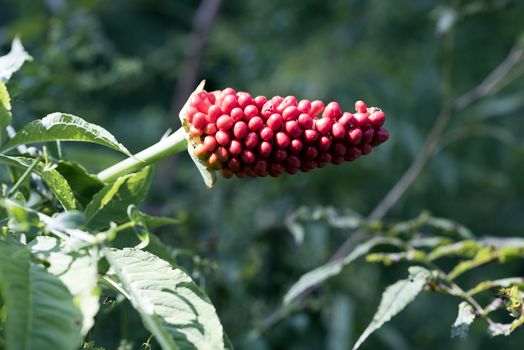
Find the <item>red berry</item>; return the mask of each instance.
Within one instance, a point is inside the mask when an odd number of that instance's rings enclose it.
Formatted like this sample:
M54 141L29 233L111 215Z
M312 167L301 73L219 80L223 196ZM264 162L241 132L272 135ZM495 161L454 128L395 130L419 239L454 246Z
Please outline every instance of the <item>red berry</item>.
M346 128L350 128L355 126L357 125L357 121L353 114L352 114L348 112L344 112L343 114L338 121L341 124Z
M235 123L232 118L227 115L223 115L219 117L216 123L217 126L219 130L226 131L232 128Z
M252 118L251 118L248 123L249 129L252 131L256 131L260 130L263 126L264 123L261 117L256 116Z
M249 131L248 126L244 121L237 121L239 122L235 123L233 130L233 133L236 138L241 139L245 138Z
M248 121L252 118L258 114L258 108L254 105L249 105L244 108L244 114L246 121Z
M362 153L359 147L351 147L346 153L344 159L347 161L351 161L360 157Z
M193 116L192 123L193 126L198 129L202 129L205 127L206 123L206 117L204 113L198 112Z
M236 156L240 155L242 151L242 143L238 140L232 140L228 148L231 155Z
M221 95L223 98L226 95L236 95L236 90L230 87L229 87L222 90Z
M380 143L382 143L389 139L389 134L387 130L383 128L380 128L375 132L374 141Z
M286 159L288 155L286 151L281 149L278 149L274 154L274 161L278 163L283 161Z
M218 147L215 153L217 155L217 159L218 159L220 163L224 163L228 161L229 157L229 152L223 147Z
M276 135L276 143L278 147L282 148L286 148L290 143L290 139L288 135L286 133L282 132L278 132Z
M267 162L262 160L260 160L255 163L254 170L256 174L257 175L261 177L266 176L267 174Z
M268 118L266 122L267 126L271 128L273 130L277 130L281 128L283 121L283 119L281 115L277 113L274 113Z
M270 115L276 112L276 109L272 101L269 101L265 103L260 112L261 115L267 119Z
M305 157L308 159L313 159L317 157L319 152L318 151L316 147L309 145L311 146L307 146L305 150Z
M237 99L235 95L231 94L228 94L222 98L221 107L223 113L228 114L230 113L232 109L238 106Z
M362 155L366 155L372 152L372 146L369 144L365 143L361 145L360 144L360 149L362 153Z
M297 107L301 113L306 113L307 115L310 111L311 107L311 103L308 99L304 99L299 102Z
M360 113L355 113L354 116L356 119L358 126L363 127L367 125L368 125L369 121L368 116L365 114L358 112Z
M207 97L207 95L205 92L201 92L192 96L190 100L190 105L198 109L200 112L207 113L209 108L211 104Z
M267 102L267 98L264 96L257 96L254 100L254 102L256 106L258 109L262 109L263 105Z
M282 115L284 121L288 121L296 119L300 113L300 112L296 106L290 106L283 110Z
M238 99L238 103L239 107L243 109L247 106L253 103L253 99L251 95L249 93L243 92L239 92L238 94L237 92Z
M272 164L270 168L269 174L274 177L278 176L284 173L285 172L285 168L281 165L277 163L276 164Z
M282 113L287 107L292 106L297 106L297 101L296 97L292 96L287 96L277 108L278 113Z
M212 153L209 157L207 161L208 162L208 166L214 169L220 169L221 165L220 161L218 160L218 156L214 153Z
M385 116L384 112L380 111L375 111L374 113L370 114L368 118L370 123L375 127L380 127L384 124L385 120Z
M316 141L319 136L319 135L318 131L309 129L308 129L304 131L304 140L309 143L312 143Z
M228 163L228 168L235 172L239 171L241 167L241 162L236 158L231 158Z
M313 127L314 121L312 117L309 114L303 113L299 115L298 120L298 121L302 128L307 129L309 129Z
M256 133L254 132L249 132L246 137L244 141L246 148L251 149L255 148L257 146L258 142L258 137Z
M228 179L232 177L233 175L233 171L229 169L225 168L222 168L220 171L222 176L226 179Z
M367 107L364 101L360 100L359 100L355 102L355 108L356 112L363 113L364 115L367 111Z
M266 141L270 141L273 137L273 130L269 127L265 127L260 131L260 135L261 139L265 140Z
M331 129L333 122L330 118L323 118L315 120L315 126L317 131L321 134L328 134Z
M289 136L295 138L300 136L302 132L302 130L299 124L296 120L290 120L292 121L287 121L285 124L285 130Z
M326 118L337 119L341 116L342 112L340 106L337 102L330 102L325 108L322 114L322 117Z
M219 116L222 115L222 111L220 107L216 105L214 105L210 107L206 116L206 118L207 122L211 123L215 123Z
M324 104L323 102L319 100L314 100L316 101L311 102L311 108L309 113L312 117L316 117L317 115L321 113L324 108Z
M236 122L240 121L244 119L244 113L242 109L238 107L235 107L231 112L231 114L230 115L233 121Z
M221 130L219 130L215 135L215 137L218 143L222 146L227 146L229 143L231 139L229 134L228 133Z
M283 102L284 98L283 97L276 95L278 96L275 96L270 100L275 108L279 108L277 107Z
M202 144L198 144L195 148L194 153L197 158L204 158L207 154L208 153L205 146Z
M242 159L244 163L249 164L253 163L255 160L255 156L253 152L249 150L244 150L242 154L241 159Z
M204 146L206 151L211 153L212 152L217 148L218 144L215 138L215 137L209 135L205 137L203 143Z
M218 128L217 128L215 123L210 123L206 125L204 129L204 134L209 135L213 135L217 132Z
M363 135L363 133L361 129L353 129L348 132L348 140L350 143L354 145L360 143Z
M298 168L301 166L301 162L299 158L296 156L292 156L294 155L290 156L286 159L286 164L294 168Z
M334 144L332 148L333 148L333 150L334 154L341 156L345 155L347 148L344 144L338 142Z
M190 127L190 134L191 136L196 138L200 137L203 133L203 130L197 128L192 125Z
M262 141L264 142L261 142L258 149L259 151L259 155L264 158L269 156L272 150L272 144L266 141Z
M192 123L194 115L200 111L194 107L189 107L187 113L187 121L190 123Z
M328 136L321 136L319 140L319 149L324 152L330 149L332 141L331 140Z
M290 152L294 154L298 154L302 149L303 147L303 142L297 139L293 139L290 144Z
M332 158L331 154L326 152L325 153L321 153L318 157L318 160L321 162L327 163L331 162Z
M373 140L374 134L374 129L370 127L363 130L362 142L365 143L369 143Z
M337 139L343 139L346 135L346 130L342 124L338 123L334 123L332 127L331 133L334 138Z

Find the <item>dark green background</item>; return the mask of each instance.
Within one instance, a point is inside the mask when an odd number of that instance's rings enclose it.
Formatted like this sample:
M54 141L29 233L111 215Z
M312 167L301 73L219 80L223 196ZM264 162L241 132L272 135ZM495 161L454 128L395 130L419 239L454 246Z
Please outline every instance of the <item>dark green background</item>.
M406 265L387 267L357 263L312 295L309 304L256 337L254 331L277 306L288 287L304 272L326 261L348 234L319 225L309 226L304 244L298 247L283 225L285 217L301 206L327 205L368 214L414 159L440 110L444 60L453 60L451 92L456 97L478 85L505 57L524 30L524 1L430 1L282 0L260 1L224 0L204 51L199 77L207 79L209 91L229 86L258 95L285 95L337 101L348 111L358 98L386 110L391 139L367 157L351 163L280 178L219 180L215 190L208 191L185 153L157 165L152 191L143 209L154 214L187 215L186 224L158 231L161 238L177 251L179 261L207 291L217 307L226 331L238 349L347 349L370 320L385 286L406 275ZM18 34L34 59L9 83L17 126L55 111L71 113L107 128L132 151L138 151L159 139L167 129L180 127L173 101L198 1L0 0L0 45L6 53L14 36ZM502 128L518 142L508 144L489 137L472 137L453 143L439 152L388 215L387 220L406 220L425 210L461 222L480 235L523 236L524 153L523 149L524 79L519 78L505 88L453 116L449 130L482 125ZM516 349L522 347L524 336L522 329L509 338L488 339L483 321L477 322L467 340L450 339L449 332L459 301L447 296L424 293L412 306L369 339L363 349ZM92 337L96 344L113 350L124 337L137 347L148 338L137 316L125 304L102 311ZM66 156L97 172L121 156L97 147L66 145ZM479 269L463 277L466 287L485 279L524 275L522 260L510 264ZM461 15L453 28L453 51L445 54L444 36L436 30L446 11L453 8L480 8L479 13ZM510 320L502 312L499 321Z

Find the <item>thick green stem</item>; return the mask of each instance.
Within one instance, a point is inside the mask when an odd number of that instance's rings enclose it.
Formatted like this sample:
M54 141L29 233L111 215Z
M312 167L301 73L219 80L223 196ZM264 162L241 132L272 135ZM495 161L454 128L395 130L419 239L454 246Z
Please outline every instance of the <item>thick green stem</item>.
M185 130L182 127L174 133L146 149L98 173L97 176L101 181L106 182L114 180L120 176L136 171L144 167L176 153L180 152L186 149L187 143Z

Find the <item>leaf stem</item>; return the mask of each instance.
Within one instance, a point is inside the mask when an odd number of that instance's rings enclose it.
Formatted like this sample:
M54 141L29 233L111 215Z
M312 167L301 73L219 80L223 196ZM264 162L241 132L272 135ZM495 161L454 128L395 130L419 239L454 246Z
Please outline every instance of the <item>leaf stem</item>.
M186 149L187 142L185 130L182 127L174 133L142 151L104 170L97 174L99 179L104 182L109 182L121 176L132 172L154 163L173 154L180 152Z

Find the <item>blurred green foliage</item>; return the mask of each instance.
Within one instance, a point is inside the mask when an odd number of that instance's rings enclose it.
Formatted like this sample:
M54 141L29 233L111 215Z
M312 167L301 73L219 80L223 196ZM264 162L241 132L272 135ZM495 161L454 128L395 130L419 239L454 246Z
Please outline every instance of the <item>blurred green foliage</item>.
M328 205L368 214L402 174L419 151L439 111L442 100L443 61L453 61L451 92L456 97L477 86L505 57L516 40L523 40L524 2L495 0L431 1L285 0L255 1L228 0L223 3L208 40L199 76L208 80L208 89L234 88L268 96L295 94L302 97L336 100L347 110L357 98L386 110L391 139L370 156L356 162L282 178L219 181L215 190L206 190L188 156L182 155L157 166L153 189L144 210L153 214L174 215L187 212L186 224L157 231L173 258L188 269L215 302L227 332L237 349L348 349L370 320L385 286L406 275L403 263L390 267L356 263L309 297L306 305L260 333L290 285L303 273L325 262L350 233L315 222L307 226L304 242L297 246L284 222L300 206ZM167 129L180 126L171 105L198 3L194 1L96 0L0 0L0 43L5 53L13 37L18 34L34 59L9 84L16 126L56 111L71 113L104 126L132 151L138 151L159 139ZM449 129L468 131L486 127L488 137L463 137L445 147L432 160L388 216L388 220L413 218L424 210L462 223L478 235L523 235L524 156L523 147L524 82L522 78L453 116ZM518 348L524 340L522 329L511 337L488 339L484 326L474 325L468 339L450 339L449 332L456 315L456 299L426 294L368 340L363 349L475 349ZM137 315L125 303L103 309L91 338L95 345L115 350L122 338L137 348L149 338ZM98 149L66 145L66 158L87 160L89 169L97 171L121 157ZM485 278L524 275L522 260L504 265L490 265L475 271L483 276L466 274L459 279L472 287ZM446 55L443 37L453 32L453 51ZM497 127L507 132L497 139L490 132Z

